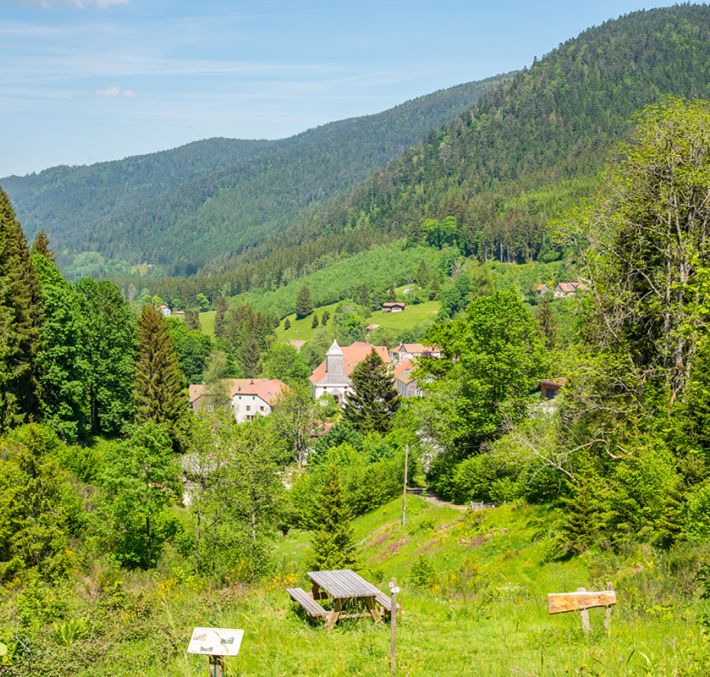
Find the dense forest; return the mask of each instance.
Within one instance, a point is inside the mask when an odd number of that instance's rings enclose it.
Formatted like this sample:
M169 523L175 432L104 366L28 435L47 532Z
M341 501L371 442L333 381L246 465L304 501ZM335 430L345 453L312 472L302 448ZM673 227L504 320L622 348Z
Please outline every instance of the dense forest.
M193 271L211 260L259 242L272 232L286 229L305 209L367 178L375 170L419 140L430 130L438 128L456 117L506 78L501 76L448 88L410 101L382 113L331 123L279 141L249 141L214 139L193 143L175 150L83 167L59 167L25 177L10 177L1 180L31 236L41 229L48 233L66 262L83 250L99 251L106 259L121 259L131 263L159 264L174 273Z
M273 235L263 244L234 259L215 262L196 278L158 282L159 293L165 297L193 298L199 289L212 297L235 294L253 287L276 287L333 254L358 252L386 239L407 236L416 241L455 244L466 254L483 260L494 258L504 261L553 260L562 254L552 242L550 225L581 198L593 191L599 170L628 131L635 111L668 95L708 97L708 28L710 9L706 6L680 6L667 9L634 13L589 30L556 49L500 86L458 119L410 149L345 196L338 196L308 215L292 230Z

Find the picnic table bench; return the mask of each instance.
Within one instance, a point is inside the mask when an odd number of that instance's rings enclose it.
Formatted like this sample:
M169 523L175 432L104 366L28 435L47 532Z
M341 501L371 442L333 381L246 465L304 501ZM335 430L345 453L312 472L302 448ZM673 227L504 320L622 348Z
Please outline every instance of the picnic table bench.
M312 571L307 573L312 583L312 591L309 593L299 588L286 589L292 599L301 606L306 613L315 620L326 619L328 629L332 629L337 621L342 618L355 618L371 616L377 622L381 617L380 606L384 612L391 613L391 605L390 598L376 587L351 570ZM316 600L333 599L333 611L327 611ZM401 607L397 603L397 610ZM362 609L363 604L367 609Z

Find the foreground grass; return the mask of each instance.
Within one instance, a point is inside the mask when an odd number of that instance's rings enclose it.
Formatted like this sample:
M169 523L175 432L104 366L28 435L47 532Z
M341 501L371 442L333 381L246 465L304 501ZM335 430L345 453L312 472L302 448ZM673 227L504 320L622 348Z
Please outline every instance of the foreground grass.
M697 583L684 569L699 553L660 557L650 549L640 548L623 556L592 555L563 562L548 561L558 517L550 510L525 506L506 506L484 513L463 512L409 497L407 526L400 525L400 501L395 501L355 521L359 572L385 590L392 575L398 578L403 609L398 627L399 675L512 675L705 674L708 643L699 620L703 602L698 596ZM86 576L78 581L67 617L84 616L90 631L68 642L59 641L56 625L47 625L34 649L32 674L204 675L207 658L187 656L185 651L193 626L240 627L246 631L240 657L227 660L227 675L382 675L388 671L389 625L366 620L346 621L332 632L308 622L293 609L284 587L306 584L304 559L308 548L308 534L295 532L278 542L276 557L280 571L258 588L234 586L219 589L191 576L185 565L164 563L164 572L124 575L126 600L109 613L99 612L107 601L92 599ZM604 586L611 579L619 595L610 637L602 629L603 610L591 610L592 635L584 637L578 614L547 615L546 593Z

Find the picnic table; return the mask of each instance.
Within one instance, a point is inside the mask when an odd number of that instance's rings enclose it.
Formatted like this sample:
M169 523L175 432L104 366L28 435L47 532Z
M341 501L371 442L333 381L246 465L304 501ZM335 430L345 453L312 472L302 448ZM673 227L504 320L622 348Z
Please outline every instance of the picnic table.
M312 583L312 589L310 593L299 588L287 590L292 599L299 604L310 617L317 620L325 619L328 629L332 629L337 621L342 618L372 617L374 621L379 621L381 617L380 607L383 611L391 613L391 605L390 598L377 588L353 571L347 570L312 571L307 573ZM333 599L333 611L327 611L316 600Z

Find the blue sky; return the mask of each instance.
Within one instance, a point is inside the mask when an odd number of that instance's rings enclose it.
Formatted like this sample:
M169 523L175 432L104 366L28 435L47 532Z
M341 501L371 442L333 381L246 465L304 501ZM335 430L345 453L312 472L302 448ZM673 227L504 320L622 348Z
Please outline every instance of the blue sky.
M215 136L247 138L280 138L332 120L376 112L431 91L526 66L585 28L630 11L668 4L628 0L566 1L558 0L482 2L478 0L354 0L259 0L0 0L0 176L36 171L58 164L83 164L174 147L193 140Z

